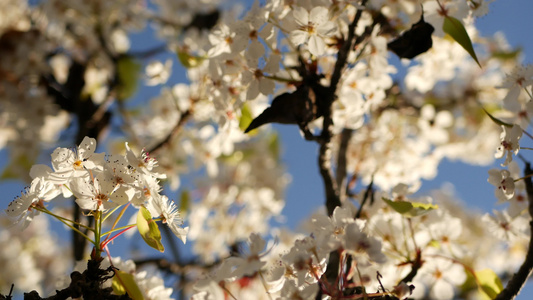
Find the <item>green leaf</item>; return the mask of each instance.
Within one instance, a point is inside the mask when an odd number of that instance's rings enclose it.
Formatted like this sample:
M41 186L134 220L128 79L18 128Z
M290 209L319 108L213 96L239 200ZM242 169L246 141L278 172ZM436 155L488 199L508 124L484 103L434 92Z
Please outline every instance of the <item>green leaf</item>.
M5 168L0 176L0 180L17 179L30 179L28 175L32 166L34 165L35 161L34 159L30 159L27 155L23 154L19 154L14 157L9 159L9 163Z
M487 115L491 118L492 121L499 125L502 125L510 128L513 127L513 124L507 123L500 120L491 115L484 107L483 109Z
M514 50L510 51L496 51L492 53L492 57L495 58L503 60L513 60L517 58L522 52L522 49L519 47Z
M478 290L479 291L479 287L476 281L476 279L472 273L467 271L468 272L465 272L466 276L466 280L464 281L460 287L460 293L461 295L465 295L469 294L474 291ZM475 295L481 298L477 300L491 300L483 293L478 293Z
M239 121L239 128L243 131L249 126L253 119L251 112L248 105L246 103L242 105L241 111L241 115Z
M123 295L127 293L131 299L136 300L144 300L143 294L136 283L133 275L120 270L115 270L115 275L112 281L112 287L115 294L119 295Z
M480 292L481 292L487 296L491 299L493 299L503 290L503 286L499 277L495 273L495 272L489 269L485 269L483 270L475 272L475 276L479 285Z
M182 214L188 211L190 207L190 193L189 191L184 189L183 191L182 189L180 200L180 207L179 209Z
M413 217L420 216L427 213L432 210L438 208L438 206L433 204L415 202L401 201L393 201L386 198L381 199L386 202L389 206L397 212L407 217Z
M137 89L139 76L140 75L141 67L140 63L135 60L132 56L124 55L120 56L117 62L117 75L118 79L117 90L117 99L121 101L125 100L129 98L134 95Z
M481 66L478 60L475 52L470 38L466 30L462 24L459 20L455 18L450 16L446 16L444 20L443 31L449 35L458 43L465 49L481 68Z
M182 51L178 49L177 52L177 56L180 62L184 67L188 69L197 67L207 58L200 56L194 56L185 51Z
M275 161L279 160L280 152L280 146L279 137L277 133L273 132L269 137L268 144L268 148L273 157L277 160Z
M164 252L164 247L161 242L161 234L158 227L157 222L154 221L150 213L146 208L141 206L138 213L137 220L137 228L143 239L149 246L161 252Z
M440 249L441 247L441 243L439 241L435 240L431 240L428 244L429 247L434 247L432 248Z

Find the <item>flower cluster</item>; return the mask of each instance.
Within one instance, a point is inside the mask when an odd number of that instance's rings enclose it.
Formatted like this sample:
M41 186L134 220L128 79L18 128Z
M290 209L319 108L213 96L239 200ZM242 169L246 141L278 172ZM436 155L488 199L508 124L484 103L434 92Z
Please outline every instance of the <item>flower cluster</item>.
M354 206L337 207L330 218L320 214L314 215L306 226L311 234L304 236L285 231L275 233L276 243L267 243L258 234L252 234L246 244L239 247L239 253L224 260L213 270L207 274L194 285L193 299L203 299L208 298L221 299L230 295L238 299L242 297L286 299L312 299L320 289L321 293L332 297L340 295L350 286L364 287L369 296L394 295L400 298L409 296L414 298L449 299L454 297L458 286L465 284L468 276L478 276L476 272L485 268L490 268L498 272L510 271L519 258L512 257L512 261L505 262L498 259L502 239L524 252L528 242L524 231L525 217L509 225L510 232L503 234L495 221L484 215L481 223L477 222L482 216L466 213L455 217L451 213L462 208L453 200L454 196L444 189L433 193L433 197L412 198L405 190L406 185L397 185L392 200L415 203L438 204L438 209L430 210L419 217L407 219L382 201L377 201L366 209L363 218L355 219L356 210ZM334 254L339 254L339 281L334 284L329 282L325 273ZM415 286L414 291L403 281L417 260L420 265L418 271L421 275L410 281ZM472 297L480 296L477 290L468 290ZM377 271L382 276L376 277Z
M105 158L105 153L95 153L96 147L96 139L85 137L81 143L76 149L58 148L52 153L52 169L46 165L35 165L29 173L33 179L30 186L24 193L9 204L6 210L7 215L26 228L38 211L47 211L45 204L60 195L67 197L74 196L81 209L93 212L98 211L108 211L122 205L130 204L136 207L144 206L148 209L153 217L162 219L181 240L185 242L188 229L183 227L183 221L175 204L165 196L160 194L161 189L158 180L166 176L158 172L157 161L143 150L140 155L135 154L126 143L126 155L110 155Z

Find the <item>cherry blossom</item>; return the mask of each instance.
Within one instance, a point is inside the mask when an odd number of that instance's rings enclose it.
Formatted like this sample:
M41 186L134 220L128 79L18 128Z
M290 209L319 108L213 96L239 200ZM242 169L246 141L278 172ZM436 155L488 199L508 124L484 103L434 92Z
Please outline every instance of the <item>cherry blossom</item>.
M185 243L189 227L183 227L183 220L178 209L173 201L169 200L167 196L155 194L157 195L148 202L148 207L153 217L160 217L163 219L163 223L167 225L178 238L182 240L183 243Z
M522 130L520 126L515 124L510 128L506 126L502 126L503 131L500 136L500 145L497 149L495 155L496 158L501 158L505 156L505 161L500 165L507 166L512 160L512 155L517 154L520 148L519 141L522 136Z
M506 201L514 197L515 191L515 186L514 179L510 176L510 172L507 170L492 169L488 171L489 175L488 182L495 186L496 186L495 193L496 198L502 202Z
M291 33L290 38L292 43L299 45L307 43L309 48L310 53L316 56L319 56L325 53L326 49L326 42L324 39L335 33L336 27L334 23L330 21L328 9L326 7L316 6L309 11L302 7L295 7L293 10L293 16L297 26L297 29Z

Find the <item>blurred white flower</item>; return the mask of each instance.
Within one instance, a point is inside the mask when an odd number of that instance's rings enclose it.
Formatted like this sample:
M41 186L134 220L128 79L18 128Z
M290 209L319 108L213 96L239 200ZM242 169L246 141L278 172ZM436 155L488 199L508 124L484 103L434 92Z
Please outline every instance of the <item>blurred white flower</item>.
M147 78L146 79L146 85L150 86L154 86L166 83L171 74L172 64L172 59L167 59L164 64L159 61L152 61L147 65L145 70Z

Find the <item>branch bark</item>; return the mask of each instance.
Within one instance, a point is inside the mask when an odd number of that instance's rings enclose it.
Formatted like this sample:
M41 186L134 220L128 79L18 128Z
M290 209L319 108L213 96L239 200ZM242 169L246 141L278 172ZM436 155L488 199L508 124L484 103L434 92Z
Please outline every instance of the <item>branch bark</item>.
M346 183L347 169L346 171L347 163L347 159L346 154L349 142L351 138L353 131L352 129L344 128L340 136L339 148L337 158L336 181L339 191L339 196L342 203L346 198L347 191L346 187Z

